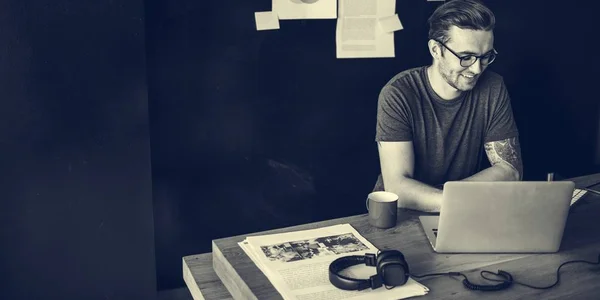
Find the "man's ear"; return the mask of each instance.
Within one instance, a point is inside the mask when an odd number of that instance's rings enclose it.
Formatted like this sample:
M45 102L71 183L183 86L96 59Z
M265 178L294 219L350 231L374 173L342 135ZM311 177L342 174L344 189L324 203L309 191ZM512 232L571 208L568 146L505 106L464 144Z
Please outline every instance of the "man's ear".
M437 42L432 39L431 38L428 42L428 46L431 56L435 59L439 59L441 55L441 50L440 46Z

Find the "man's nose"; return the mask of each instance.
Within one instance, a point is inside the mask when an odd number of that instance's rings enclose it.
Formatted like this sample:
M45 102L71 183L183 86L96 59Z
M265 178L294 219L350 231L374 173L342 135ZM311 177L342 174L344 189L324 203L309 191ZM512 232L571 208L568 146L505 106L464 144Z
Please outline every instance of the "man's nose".
M475 63L469 67L469 70L471 73L476 75L482 72L483 65L482 67L481 62L481 60L479 59L477 59Z

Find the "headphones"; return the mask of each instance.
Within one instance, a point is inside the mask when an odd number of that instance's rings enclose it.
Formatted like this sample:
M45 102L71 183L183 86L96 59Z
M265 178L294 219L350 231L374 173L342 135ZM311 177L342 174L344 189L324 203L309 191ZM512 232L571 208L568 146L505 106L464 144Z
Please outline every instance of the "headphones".
M377 255L368 253L364 255L354 255L341 257L334 260L329 266L329 279L331 283L339 289L348 290L363 290L368 288L375 289L383 285L392 287L404 285L408 280L410 275L409 271L409 267L402 253L396 250L385 250L379 252ZM340 274L341 271L351 266L357 265L363 263L367 266L375 266L377 273L368 279L359 279L346 276Z

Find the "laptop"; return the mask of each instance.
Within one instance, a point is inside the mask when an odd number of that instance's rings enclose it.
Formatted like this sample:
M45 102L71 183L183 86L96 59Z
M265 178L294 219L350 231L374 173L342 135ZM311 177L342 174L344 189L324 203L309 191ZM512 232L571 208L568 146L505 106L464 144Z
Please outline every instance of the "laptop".
M575 186L573 181L533 181L493 182L450 181L444 184L440 215L420 216L420 222L434 251L438 253L553 253L559 250Z

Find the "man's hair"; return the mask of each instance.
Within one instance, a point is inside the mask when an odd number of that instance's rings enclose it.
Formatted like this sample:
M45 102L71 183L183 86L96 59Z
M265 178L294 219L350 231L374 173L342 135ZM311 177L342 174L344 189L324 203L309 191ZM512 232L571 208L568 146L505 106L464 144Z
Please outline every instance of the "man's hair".
M445 43L449 41L448 31L451 26L456 26L462 29L481 30L487 31L495 29L495 16L491 10L478 0L453 0L440 5L428 19L429 29L428 38L436 40Z

